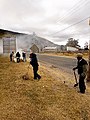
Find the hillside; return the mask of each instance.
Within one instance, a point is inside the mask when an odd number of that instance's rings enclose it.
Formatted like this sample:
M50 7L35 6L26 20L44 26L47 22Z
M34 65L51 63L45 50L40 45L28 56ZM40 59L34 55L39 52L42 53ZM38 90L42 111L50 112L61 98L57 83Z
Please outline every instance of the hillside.
M40 37L36 35L21 35L17 36L17 42L18 48L29 48L34 44L38 46L39 48L43 48L47 46L50 47L48 46L53 47L58 46L60 45L55 44L52 42L44 38Z

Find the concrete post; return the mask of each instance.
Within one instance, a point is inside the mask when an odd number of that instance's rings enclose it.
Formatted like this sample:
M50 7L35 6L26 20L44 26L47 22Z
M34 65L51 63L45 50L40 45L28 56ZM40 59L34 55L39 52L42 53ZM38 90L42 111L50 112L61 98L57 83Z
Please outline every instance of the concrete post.
M89 41L89 64L88 71L87 82L90 82L90 39ZM89 27L90 25L90 17L89 19Z
M90 82L90 39L89 41L89 66L88 71L87 82Z

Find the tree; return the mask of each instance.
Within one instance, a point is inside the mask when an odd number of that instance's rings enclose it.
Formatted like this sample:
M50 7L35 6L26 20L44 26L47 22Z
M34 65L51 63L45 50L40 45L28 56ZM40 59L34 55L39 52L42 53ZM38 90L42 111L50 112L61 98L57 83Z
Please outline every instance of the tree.
M80 47L80 45L78 45L78 39L76 40L72 38L69 38L66 45L72 47Z
M88 50L88 42L85 42L84 46L84 50Z

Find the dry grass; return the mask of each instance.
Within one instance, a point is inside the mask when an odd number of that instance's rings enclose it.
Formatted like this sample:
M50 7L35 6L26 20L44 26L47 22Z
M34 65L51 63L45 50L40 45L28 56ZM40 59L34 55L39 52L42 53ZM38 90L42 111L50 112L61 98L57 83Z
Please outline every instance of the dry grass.
M56 52L51 53L47 52L48 53L40 53L42 54L46 54L47 56L47 54L51 56L51 55L58 56L70 57L74 57L74 59L77 55L77 53L73 52L69 53L71 52L65 52L57 53L59 52L54 53ZM88 58L89 56L89 52L87 51L88 52L84 52L82 53L84 58Z
M43 65L41 63L39 72L42 76L41 80L33 80L33 75L31 65L29 71L28 71L28 67L29 63L22 63L24 62L18 63L10 63L8 58L4 57L0 57L0 120L90 120L90 95L77 93L77 89L75 89L62 82L64 80L62 79L67 80L68 75L63 73L55 68L51 67L48 66L48 69ZM22 77L27 71L29 75L30 80L23 80Z

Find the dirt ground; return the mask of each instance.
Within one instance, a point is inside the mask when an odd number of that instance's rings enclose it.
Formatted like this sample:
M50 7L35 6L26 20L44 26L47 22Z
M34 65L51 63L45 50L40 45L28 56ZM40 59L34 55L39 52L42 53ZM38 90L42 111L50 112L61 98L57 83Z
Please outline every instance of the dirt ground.
M74 76L66 73L63 71L58 70L58 69L51 65L46 65L42 63L39 63L39 74L43 77L39 80L34 80L33 77L33 71L31 66L29 66L29 62L23 63L24 62L17 63L9 62L9 58L0 56L0 120L90 120L90 83L87 84L87 89L85 94L80 94L78 91L78 87L74 88L73 86L75 82L74 81ZM23 80L22 76L26 74L28 71L29 76L29 80Z

